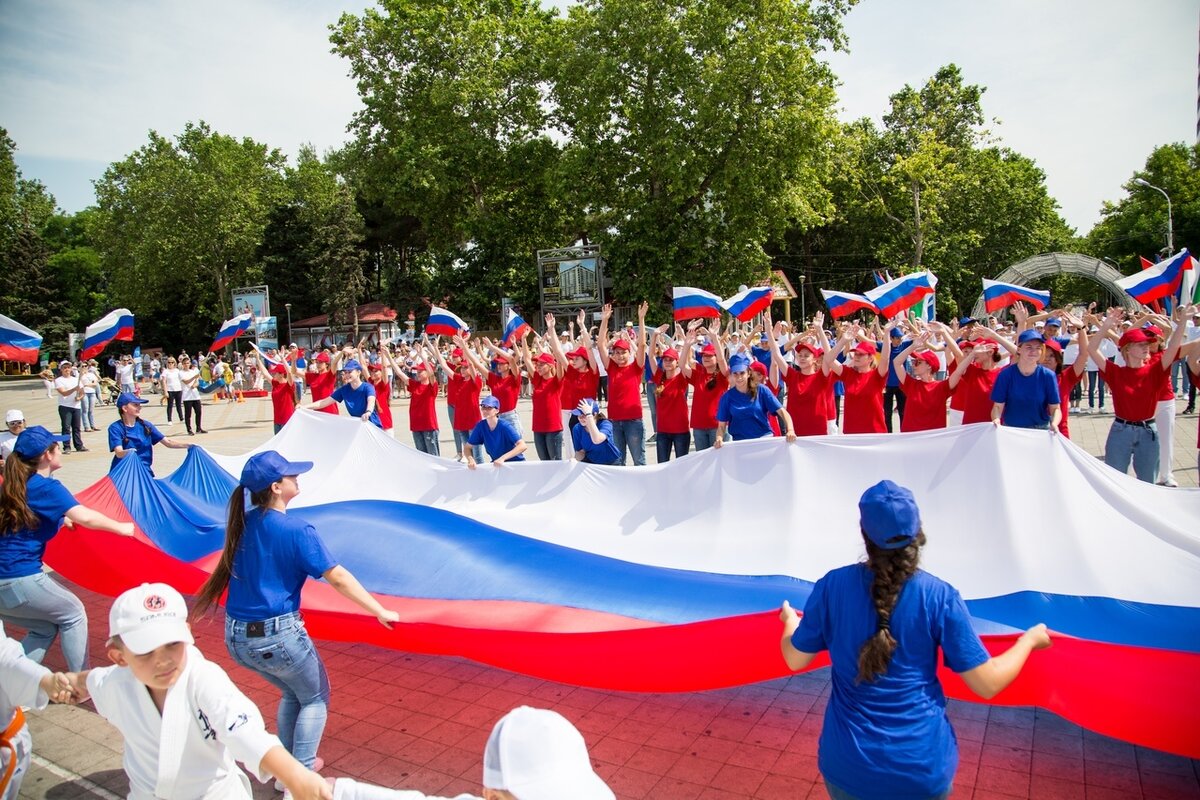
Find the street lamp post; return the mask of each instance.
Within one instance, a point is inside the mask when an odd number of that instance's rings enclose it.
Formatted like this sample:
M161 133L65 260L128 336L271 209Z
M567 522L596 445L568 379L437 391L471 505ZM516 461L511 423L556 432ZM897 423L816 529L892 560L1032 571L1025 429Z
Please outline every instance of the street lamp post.
M1135 184L1158 191L1166 199L1168 207L1168 230L1167 234L1168 256L1174 255L1173 225L1172 207L1170 197L1162 188L1158 187L1139 177L1134 179Z
M290 310L293 304L289 303L285 303L285 307L287 319L287 326L288 336L287 341L292 342L291 331Z

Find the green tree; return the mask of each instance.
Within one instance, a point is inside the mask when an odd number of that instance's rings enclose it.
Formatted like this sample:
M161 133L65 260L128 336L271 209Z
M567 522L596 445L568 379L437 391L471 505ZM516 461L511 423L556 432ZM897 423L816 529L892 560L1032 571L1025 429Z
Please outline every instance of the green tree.
M173 142L151 130L148 143L121 162L111 165L96 185L98 208L95 232L110 278L112 301L127 306L143 319L169 319L168 329L149 329L139 322L145 341L185 344L211 337L215 324L231 315L231 288L261 282L262 268L256 257L270 213L283 195L284 157L279 152L245 137L241 140L214 132L202 122L188 125Z
M90 233L96 214L95 209L86 209L73 215L58 214L48 220L42 230L42 237L51 254L48 260L48 268L61 292L69 312L68 319L75 331L80 332L111 309L107 291L107 277L100 252L95 247Z
M734 0L718 3L701 0L594 0L572 7L558 46L554 84L555 122L567 136L562 180L582 231L605 247L617 298L665 301L673 284L685 280L723 291L766 274L765 243L782 237L789 226L806 227L820 222L829 209L822 178L828 167L829 141L833 132L834 77L819 52L843 44L841 17L851 2L815 4L785 0Z

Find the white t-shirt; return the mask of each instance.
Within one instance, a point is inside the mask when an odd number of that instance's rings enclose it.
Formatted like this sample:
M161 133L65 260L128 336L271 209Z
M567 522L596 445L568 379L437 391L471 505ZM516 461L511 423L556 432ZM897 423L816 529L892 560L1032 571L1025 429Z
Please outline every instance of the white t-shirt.
M77 394L81 380L76 376L66 377L60 375L54 382L59 406L73 408L81 408L81 400ZM69 391L70 393L66 395L61 394L60 391Z
M185 670L168 693L161 715L147 690L127 667L114 666L94 669L88 674L87 685L98 712L120 731L125 741L123 766L130 782L130 800L221 798L251 799L250 782L235 762L240 762L264 783L268 776L258 771L263 757L273 747L282 745L277 737L266 732L260 710L234 684L219 666L206 660L197 648L188 646Z
M1063 350L1063 362L1064 366L1070 366L1075 364L1076 360L1080 357L1079 347L1078 342L1074 341ZM1086 354L1084 356L1086 359Z
M7 430L2 431L4 432L0 432L0 458L6 459L12 454L17 435Z
M166 392L182 391L182 384L180 376L180 369L173 367L168 367L162 371L161 376Z
M93 368L89 367L82 375L80 379L84 387L85 394L94 394L98 391L99 379Z
M192 379L199 376L199 370L194 367L178 371L182 387L182 395L181 400L186 401L197 401L201 399L198 387L198 379L195 385L190 386L186 383Z
M133 379L134 363L119 363L116 368L117 382L122 386L133 385Z
M49 698L40 688L40 680L51 671L27 657L20 643L7 637L1 622L0 625L0 718L11 721L17 706L25 706L42 709L48 704Z

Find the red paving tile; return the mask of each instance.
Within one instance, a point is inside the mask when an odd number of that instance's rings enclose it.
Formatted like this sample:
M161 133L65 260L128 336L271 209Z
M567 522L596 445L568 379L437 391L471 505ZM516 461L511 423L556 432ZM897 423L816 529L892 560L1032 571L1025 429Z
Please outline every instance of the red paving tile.
M620 800L825 798L827 794L817 768L817 746L830 687L827 670L746 687L699 693L640 695L567 686L502 671L455 658L403 653L343 642L319 642L332 685L331 711L321 750L330 776L348 776L394 788L413 788L449 796L479 790L482 752L492 724L511 708L522 703L556 709L584 732L597 772L609 782ZM1131 745L1087 731L1053 714L1029 708L1005 708L951 701L948 709L959 739L960 767L955 783L955 798L1051 798L1065 800L1200 798L1200 769L1196 761ZM223 666L272 722L279 694L263 680L232 663L224 648L220 618L195 625L197 644L207 657ZM102 654L110 599L76 589L88 609L93 654ZM56 647L46 662L53 667L60 656Z

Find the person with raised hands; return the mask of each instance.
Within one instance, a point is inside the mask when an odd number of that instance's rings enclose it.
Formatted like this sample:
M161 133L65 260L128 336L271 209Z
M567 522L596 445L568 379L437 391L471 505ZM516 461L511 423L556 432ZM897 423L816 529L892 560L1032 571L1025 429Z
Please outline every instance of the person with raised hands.
M1141 327L1131 327L1120 336L1118 347L1124 364L1120 365L1106 360L1100 350L1100 343L1125 318L1124 310L1118 307L1110 309L1100 326L1097 334L1089 340L1089 356L1097 366L1111 393L1115 417L1106 440L1104 460L1106 464L1123 473L1127 472L1131 462L1138 480L1156 484L1159 467L1158 431L1155 416L1158 400L1163 390L1163 383L1169 383L1171 365L1178 353L1183 337L1183 320L1196 306L1179 306L1175 313L1176 326L1159 360L1150 360L1150 335Z
M760 373L751 369L752 359L744 353L738 353L730 357L731 386L722 397L718 405L717 418L719 427L714 449L721 449L727 429L733 441L773 437L774 433L769 422L769 416L778 416L782 435L790 442L795 442L796 435L791 418L775 396L763 383Z
M797 437L828 434L833 381L830 373L821 368L821 357L829 347L823 327L824 315L818 312L806 331L791 338L787 346L794 349L794 364L788 364L778 343L772 338L768 343L771 349L773 366L777 367L787 389L786 408L794 427L788 427Z
M481 418L479 411L479 401L483 383L482 373L476 369L473 361L465 355L468 349L465 339L458 335L452 338L453 347L448 360L443 356L440 341L436 341L433 349L434 355L442 369L448 376L446 393L448 410L456 447L456 460L462 461L464 456L464 445L470 432Z
M725 349L717 337L697 319L688 324L680 357L680 367L683 374L690 382L693 392L689 423L697 452L714 447L718 427L716 412L721 397L728 388L728 364L725 357ZM699 365L694 361L698 345ZM699 337L704 337L702 344Z
M1089 360L1087 355L1089 344L1086 323L1068 313L1063 316L1076 331L1078 356L1071 365L1064 365L1064 349L1056 338L1046 339L1045 348L1041 364L1056 374L1060 398L1069 398L1082 379ZM1059 433L1065 437L1070 438L1068 422L1070 403L1060 403L1061 418L1058 428Z
M550 346L550 352L539 352L534 357L530 346L528 333L517 345L532 384L532 424L535 448L539 459L561 461L563 456L562 394L564 390L564 376L568 367L557 333L553 313L545 316L546 330L544 341Z
M572 444L576 460L585 463L604 465L616 465L622 456L613 442L613 426L601 411L598 402L591 398L583 398L571 414L579 420L571 429Z
M938 380L936 376L940 367L939 359L928 347L934 332L927 330L915 336L910 346L900 349L893 358L894 370L898 378L900 388L906 399L906 411L901 420L901 432L913 432L947 428L947 401L953 395L972 360L959 353L954 371L944 380ZM911 368L911 377L904 366L906 359Z
M423 333L420 343L414 354L416 359L412 367L413 377L409 377L405 370L396 368L393 360L394 374L400 383L409 393L409 426L415 448L420 451L435 456L440 456L439 426L436 410L436 400L438 393L438 385L434 376L432 363L434 356L427 337Z
M612 304L606 304L603 309L598 337L600 360L608 374L608 418L613 426L613 443L621 454L620 464L625 465L627 451L635 466L645 466L645 439L641 393L642 373L645 365L647 346L645 319L649 306L644 300L638 307L638 325L635 343L626 335L620 333L610 345L608 325L612 315Z
M883 396L891 354L891 337L883 337L881 348L877 347L875 339L866 336L861 326L852 325L845 328L836 345L822 358L822 372L839 376L844 386L845 394L845 406L841 431L846 434L888 432L884 417ZM845 351L849 353L849 370L837 361L837 356ZM897 324L897 318L887 322L889 330ZM874 326L877 335L881 334L877 319Z
M522 381L518 367L519 357L515 350L510 352L498 347L489 339L485 337L482 341L483 349L483 358L475 360L475 367L482 374L486 375L486 382L492 395L499 401L499 418L509 423L519 436L523 436L523 429L516 406L521 391ZM490 359L490 364L483 363L485 358ZM467 350L468 357L473 355Z
M664 463L670 460L672 451L677 459L688 454L691 442L691 431L689 426L688 393L690 382L680 366L683 356L670 341L661 354L661 362L656 365L651 391L657 396L657 463ZM664 336L668 326L664 325L654 331L655 338Z
M600 377L597 367L597 354L587 327L585 313L582 309L578 312L577 321L579 332L578 346L563 355L562 362L565 366L561 399L562 411L567 412L567 420L571 429L578 424L579 417L573 413L582 399L599 397ZM576 323L572 323L569 330L573 332ZM575 341L573 334L571 341Z
M970 349L970 364L964 373L950 407L961 411L963 425L990 421L993 404L991 392L999 372L1000 365L1004 358L999 351L1003 350L1012 355L1016 355L1016 346L987 326L975 325L972 329L975 338ZM961 352L967 357L965 349L956 345Z

